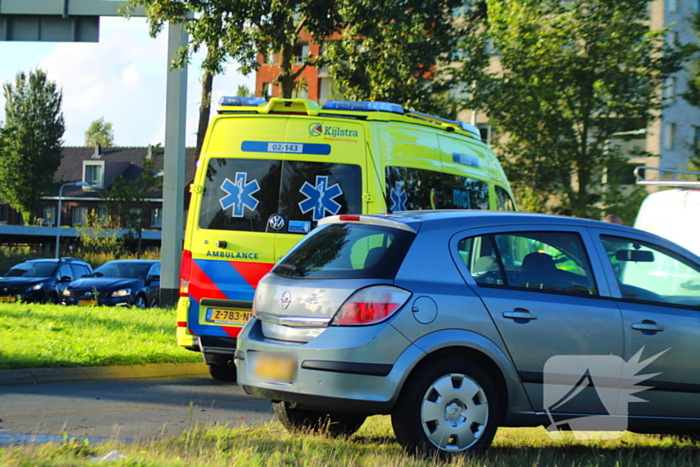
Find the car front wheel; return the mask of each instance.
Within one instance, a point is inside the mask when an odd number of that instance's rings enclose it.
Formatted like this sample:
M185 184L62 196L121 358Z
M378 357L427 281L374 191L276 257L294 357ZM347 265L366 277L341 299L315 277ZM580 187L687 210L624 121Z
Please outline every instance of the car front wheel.
M134 301L134 306L137 308L143 309L148 308L148 303L146 297L143 295L137 295Z
M358 415L335 413L328 413L306 409L298 408L287 402L273 402L273 408L280 422L289 432L316 432L328 435L334 437L346 437L352 435L361 427L367 417L363 415Z
M500 413L500 402L497 389L491 378L483 368L472 362L452 358L434 361L425 366L407 381L392 414L392 425L398 441L408 451L414 453L436 454L441 457L456 453L479 452L486 450L490 445L496 432Z

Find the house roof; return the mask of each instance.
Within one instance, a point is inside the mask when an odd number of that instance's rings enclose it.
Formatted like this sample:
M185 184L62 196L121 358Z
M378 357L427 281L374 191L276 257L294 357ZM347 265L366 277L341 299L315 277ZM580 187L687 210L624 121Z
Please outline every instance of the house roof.
M128 181L136 179L143 171L143 159L150 153L155 163L154 175L163 171L164 155L164 148L152 147L107 147L94 146L90 147L64 147L61 164L54 176L55 182L72 182L84 180L84 161L93 162L104 161L104 190L112 185L112 180L122 176ZM93 198L99 196L98 189L87 189L77 186L66 186L63 190L63 198ZM189 185L194 179L196 158L196 148L186 148L185 175L185 186ZM58 190L52 193L48 193L46 197L54 197L58 195ZM154 198L162 198L162 193L154 193Z

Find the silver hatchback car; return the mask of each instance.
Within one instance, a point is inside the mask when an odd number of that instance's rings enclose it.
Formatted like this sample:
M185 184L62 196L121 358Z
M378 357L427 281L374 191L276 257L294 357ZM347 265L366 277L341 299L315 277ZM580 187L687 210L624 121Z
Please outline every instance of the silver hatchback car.
M390 414L397 439L408 450L443 454L487 449L499 426L545 426L550 430L628 430L646 433L700 433L700 258L674 244L633 228L587 220L531 214L476 211L433 211L386 215L330 217L286 255L260 283L255 296L253 316L240 334L236 356L239 382L248 393L269 398L282 424L290 430L323 428L336 435L353 434L370 414Z

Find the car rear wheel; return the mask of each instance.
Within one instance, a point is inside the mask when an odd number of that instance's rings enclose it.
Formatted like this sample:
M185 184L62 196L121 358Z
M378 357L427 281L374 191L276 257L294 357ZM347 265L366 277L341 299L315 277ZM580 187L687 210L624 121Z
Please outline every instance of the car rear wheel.
M280 422L289 432L315 432L325 434L334 437L346 437L352 435L361 427L367 416L350 414L330 413L298 408L287 402L273 402L273 408Z
M500 413L500 402L495 384L484 369L475 363L451 358L434 361L425 366L407 381L392 414L392 425L398 441L407 451L414 453L436 454L441 457L456 453L479 452L486 450L490 445L496 432Z

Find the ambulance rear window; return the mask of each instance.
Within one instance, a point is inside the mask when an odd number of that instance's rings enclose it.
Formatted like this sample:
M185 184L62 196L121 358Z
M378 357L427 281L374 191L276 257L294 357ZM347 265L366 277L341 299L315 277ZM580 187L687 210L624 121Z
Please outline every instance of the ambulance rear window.
M199 222L200 228L208 229L258 232L307 233L316 226L317 220L330 215L353 213L361 213L361 167L356 165L313 162L252 159L215 158L210 160L207 170ZM280 215L284 222L275 222L270 218L275 215Z

